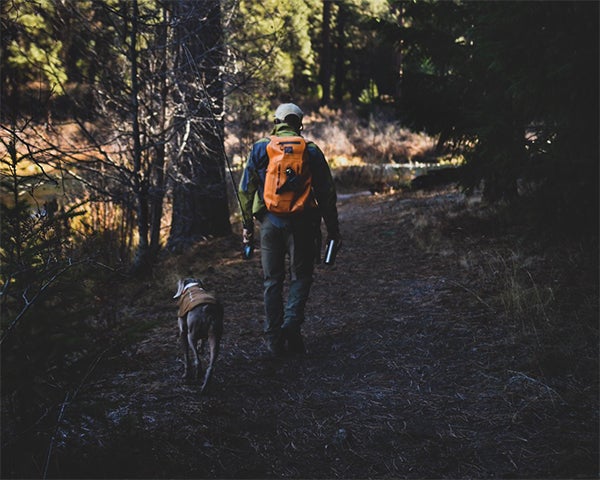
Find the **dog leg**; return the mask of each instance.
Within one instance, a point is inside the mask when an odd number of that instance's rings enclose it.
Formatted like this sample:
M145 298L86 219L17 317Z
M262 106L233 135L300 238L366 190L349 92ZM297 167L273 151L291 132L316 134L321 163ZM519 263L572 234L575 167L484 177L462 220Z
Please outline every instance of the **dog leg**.
M195 338L195 332L190 331L187 337L189 349L192 355L193 372L192 377L194 381L198 381L200 371L201 367L200 360L197 349L197 342Z
M178 322L180 334L179 335L179 342L182 353L184 364L184 372L181 378L185 379L188 378L189 372L189 364L190 362L188 348L188 343L187 336L188 338L187 325L182 317L178 317Z
M209 345L210 355L209 360L209 364L205 373L204 381L203 382L200 393L204 393L211 378L213 372L213 368L216 360L218 356L220 348L220 339L214 335L210 335L208 339Z

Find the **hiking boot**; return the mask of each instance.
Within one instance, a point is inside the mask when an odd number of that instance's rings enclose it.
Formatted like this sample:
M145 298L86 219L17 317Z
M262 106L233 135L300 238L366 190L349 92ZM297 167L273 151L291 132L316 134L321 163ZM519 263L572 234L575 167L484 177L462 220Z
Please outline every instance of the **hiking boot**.
M280 358L284 356L286 352L283 339L280 338L276 340L269 340L267 343L267 358Z
M302 355L306 353L306 349L304 343L302 335L299 331L287 331L285 337L287 341L288 349L289 353L298 355Z

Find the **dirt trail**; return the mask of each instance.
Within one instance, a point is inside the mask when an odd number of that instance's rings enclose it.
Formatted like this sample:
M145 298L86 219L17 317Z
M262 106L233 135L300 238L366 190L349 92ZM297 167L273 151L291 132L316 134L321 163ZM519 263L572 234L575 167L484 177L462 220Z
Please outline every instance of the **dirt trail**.
M457 230L440 239L423 221L441 211L465 209L465 200L455 192L414 198L395 195L344 197L339 208L345 244L334 267L318 266L304 328L308 355L276 361L262 359L262 294L260 260L241 261L235 238L211 241L178 258L168 260L147 290L119 309L131 321L154 320L156 326L135 344L103 359L62 423L62 440L55 447L53 467L64 476L114 478L357 478L380 477L396 478L571 477L597 474L597 407L594 403L594 371L575 363L550 377L536 362L528 346L516 341L516 327L500 319L497 310L479 293L476 252L491 246L484 236L469 238ZM209 396L199 397L197 386L183 385L176 343L175 309L168 270L198 275L225 300L226 332Z

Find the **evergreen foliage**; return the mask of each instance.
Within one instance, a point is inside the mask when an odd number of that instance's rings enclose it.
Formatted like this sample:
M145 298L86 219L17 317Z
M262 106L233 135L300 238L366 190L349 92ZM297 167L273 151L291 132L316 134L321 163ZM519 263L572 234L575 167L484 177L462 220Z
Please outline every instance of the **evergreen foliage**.
M485 197L490 201L505 200L524 209L534 223L597 231L598 162L598 4L593 2L513 2L509 4L489 2L419 2L407 5L405 13L410 25L400 32L406 42L406 74L401 102L406 106L411 120L431 133L440 134L440 143L451 141L463 148L468 161L464 171L463 184L470 192L482 185Z

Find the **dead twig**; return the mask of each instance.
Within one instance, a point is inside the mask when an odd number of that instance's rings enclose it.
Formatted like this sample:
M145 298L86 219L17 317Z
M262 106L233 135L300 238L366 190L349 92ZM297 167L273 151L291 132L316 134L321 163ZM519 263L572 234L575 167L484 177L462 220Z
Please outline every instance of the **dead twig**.
M480 295L476 292L462 284L453 280L449 279L449 282L463 289L469 293L470 293L481 303L488 308L491 312L495 314L497 313L495 309L489 303L482 299Z

